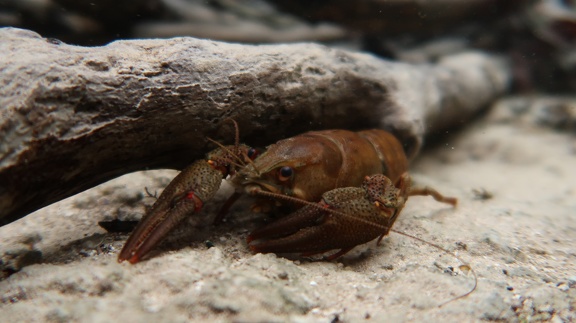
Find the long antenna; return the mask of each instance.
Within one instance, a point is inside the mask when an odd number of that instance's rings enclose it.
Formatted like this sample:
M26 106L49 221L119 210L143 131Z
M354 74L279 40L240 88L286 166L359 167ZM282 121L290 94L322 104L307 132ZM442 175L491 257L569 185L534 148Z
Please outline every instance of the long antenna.
M234 151L231 150L224 145L208 137L207 139L225 151L229 153L236 158L239 164L230 161L230 163L239 168L246 166L246 162L251 165L252 165L257 175L261 175L260 174L254 163L251 158L248 157L245 153L240 150L240 135L238 123L232 118L227 118L223 121L230 121L233 123L235 130L235 138ZM240 156L244 157L244 161L241 157Z
M236 154L234 155L240 155L239 146L240 145L239 140L239 127L237 123L234 119L230 118L226 119L229 120L233 123L235 130L235 144L234 146L236 151L235 152Z
M471 272L474 278L474 284L472 288L467 292L438 305L439 308L449 303L467 296L474 292L476 290L478 281L477 276L473 268L464 261L456 254L438 245L427 241L417 237L394 229L390 229L390 231L394 232L401 235L411 238L429 245L451 255L463 264L459 268L465 268Z
M233 162L232 160L229 160L230 163L238 167L239 168L244 166L245 164L243 160L236 154L231 150L224 145L215 140L208 137L206 137L206 139L215 144L220 148L227 152L231 155L236 159L238 163Z
M465 268L471 272L474 278L474 286L467 292L438 305L440 307L469 295L476 290L478 283L477 275L471 266L467 264L464 260L454 253L440 246L417 237L391 228L363 219L357 218L349 214L325 207L317 203L311 202L301 199L285 195L261 190L259 190L254 192L255 194L270 197L281 199L317 208L333 214L340 215L345 217L354 218L354 220L381 228L387 232L391 231L404 236L411 238L429 245L451 255L461 263L460 269Z

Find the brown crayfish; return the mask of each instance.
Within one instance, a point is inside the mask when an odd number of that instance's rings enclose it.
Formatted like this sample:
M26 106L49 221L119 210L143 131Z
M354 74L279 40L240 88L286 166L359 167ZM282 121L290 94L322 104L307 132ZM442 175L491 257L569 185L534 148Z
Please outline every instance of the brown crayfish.
M207 154L206 159L197 161L182 171L166 188L132 233L119 255L118 260L136 263L149 253L184 218L199 211L206 202L216 194L223 178L230 176L230 182L238 189L225 204L229 207L243 192L264 198L258 209L266 208L266 199L305 205L292 213L249 234L247 239L251 250L264 253L300 253L305 256L339 250L327 258L331 260L341 256L356 246L378 238L378 243L390 230L410 195L430 195L440 202L456 205L457 199L443 196L433 189L413 187L407 172L408 162L401 144L391 133L378 129L355 132L340 130L314 131L280 141L270 146L259 157L254 149L238 142L238 127L234 121L236 128L236 144L226 146L216 143L220 147ZM216 219L221 221L227 206Z

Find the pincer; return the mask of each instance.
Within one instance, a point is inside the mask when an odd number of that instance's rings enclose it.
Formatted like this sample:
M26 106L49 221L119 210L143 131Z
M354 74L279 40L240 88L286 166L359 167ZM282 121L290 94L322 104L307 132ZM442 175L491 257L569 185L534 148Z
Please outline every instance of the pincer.
M305 256L324 253L336 249L340 250L326 259L331 260L339 257L346 253L356 246L370 241L378 237L382 238L388 233L401 210L408 196L409 178L406 172L394 185L387 176L379 174L366 177L362 187L351 187L339 188L323 193L320 203L307 203L304 207L289 215L254 231L247 237L252 251L266 253L301 253Z
M221 171L212 165L209 160L201 160L194 163L182 171L165 189L149 211L145 215L129 238L118 256L119 263L127 259L130 263L136 263L163 239L187 216L199 212L205 202L214 196L219 189L223 175Z

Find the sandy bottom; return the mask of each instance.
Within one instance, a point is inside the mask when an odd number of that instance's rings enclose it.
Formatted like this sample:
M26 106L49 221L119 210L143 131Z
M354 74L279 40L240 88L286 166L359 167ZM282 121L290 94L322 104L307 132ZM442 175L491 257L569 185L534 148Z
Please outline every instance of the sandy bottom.
M207 225L186 223L161 246L153 257L136 265L116 262L116 257L128 235L107 233L96 224L102 220L138 218L153 200L145 195L143 187L160 191L176 173L171 171L144 172L125 176L34 213L19 221L0 228L0 262L6 276L9 268L24 267L0 282L0 322L42 321L83 321L87 322L130 321L293 321L297 322L376 321L410 321L549 320L556 322L576 320L576 139L569 134L518 121L507 121L487 116L475 122L465 130L452 135L438 146L425 150L412 166L412 175L418 183L432 186L442 192L459 198L459 206L454 209L426 197L411 198L394 228L414 235L455 252L471 265L478 276L478 289L468 297L437 307L442 303L468 291L474 283L472 276L462 271L454 257L421 242L393 233L378 246L373 242L363 245L336 262L317 261L250 253L245 240L246 234L266 221L266 216L249 214L250 200L239 203L223 226L214 227L208 224L229 190L224 189L213 203L208 204L200 216Z

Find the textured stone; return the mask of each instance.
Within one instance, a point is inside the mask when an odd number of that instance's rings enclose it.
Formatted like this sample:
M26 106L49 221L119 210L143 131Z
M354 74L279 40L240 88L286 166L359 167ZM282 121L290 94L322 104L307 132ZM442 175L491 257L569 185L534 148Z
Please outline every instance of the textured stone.
M200 157L210 148L206 136L229 142L233 140L233 129L225 118L232 118L239 123L243 142L264 146L275 140L313 129L382 127L391 130L403 140L411 157L419 150L425 131L434 131L460 124L506 89L509 73L503 61L478 53L469 53L447 58L434 65L415 66L384 61L369 55L338 50L312 44L249 46L186 38L120 41L101 47L78 47L43 38L30 31L7 28L0 30L0 51L4 54L0 63L0 138L0 223L6 224L44 206L123 174L149 168L180 168Z

